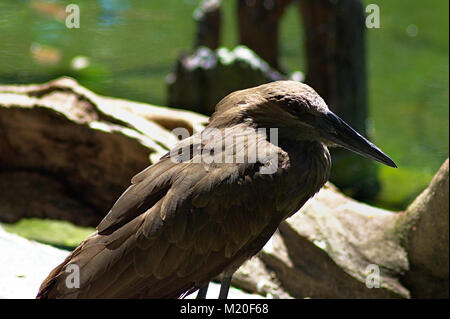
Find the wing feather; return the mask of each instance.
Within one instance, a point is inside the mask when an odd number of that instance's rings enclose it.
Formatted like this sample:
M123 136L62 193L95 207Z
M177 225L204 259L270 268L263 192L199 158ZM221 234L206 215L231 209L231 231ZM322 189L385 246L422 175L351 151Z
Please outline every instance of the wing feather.
M76 296L102 297L106 296L118 298L131 297L176 297L195 290L225 269L238 266L247 258L258 251L276 228L271 222L276 211L276 178L264 176L260 170L264 162L250 163L208 164L194 162L193 157L189 162L175 163L169 155L132 178L132 184L118 200L98 227L98 232L88 239L63 264L80 263L85 279ZM57 292L52 295L65 296L74 294L62 284L65 277L60 266L48 280L57 282ZM52 289L52 284L42 288L48 292ZM273 147L272 152L281 150Z

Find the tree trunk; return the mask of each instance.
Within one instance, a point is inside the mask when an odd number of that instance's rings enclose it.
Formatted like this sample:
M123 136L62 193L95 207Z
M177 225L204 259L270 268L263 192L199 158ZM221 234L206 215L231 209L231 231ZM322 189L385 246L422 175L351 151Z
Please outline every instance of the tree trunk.
M364 37L365 29L363 8L360 0L300 0L300 11L303 19L306 38L306 45L307 69L306 82L314 88L324 99L329 107L363 135L367 136L366 123L367 116L366 83L365 48ZM331 180L349 195L358 199L369 200L373 198L379 190L379 184L377 180L375 164L348 152L337 149L333 149L332 154L334 168L332 173Z
M218 48L220 44L221 18L221 4L220 0L204 0L200 5L194 12L194 18L197 22L197 26L194 47L204 46L214 50Z
M279 71L280 68L278 57L279 56L278 33L280 20L286 8L292 0L238 0L239 40L241 44L245 45L251 49L271 66Z

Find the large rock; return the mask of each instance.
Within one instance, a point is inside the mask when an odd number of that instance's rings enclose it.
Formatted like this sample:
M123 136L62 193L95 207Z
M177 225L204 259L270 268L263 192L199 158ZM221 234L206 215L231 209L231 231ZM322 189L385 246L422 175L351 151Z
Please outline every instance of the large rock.
M447 159L433 179L428 188L421 193L407 209L398 223L396 233L404 233L403 244L407 251L411 267L406 273L402 279L405 285L410 287L412 295L418 298L431 298L436 297L445 298L449 298L449 160Z
M295 297L330 298L406 298L410 297L409 291L400 283L399 278L408 268L407 252L392 236L391 231L399 214L369 206L355 201L339 193L331 184L328 184L296 214L283 223L274 239L275 248L270 252L263 251L261 258L270 268L274 269L285 288ZM373 268L379 270L378 287L372 287L368 280Z
M99 96L79 85L71 78L62 78L40 85L0 86L0 192L0 221L14 222L23 217L43 217L65 219L81 225L96 226L130 182L131 177L168 151L178 139L170 130L177 127L183 127L191 132L201 130L207 118L198 114L140 103Z

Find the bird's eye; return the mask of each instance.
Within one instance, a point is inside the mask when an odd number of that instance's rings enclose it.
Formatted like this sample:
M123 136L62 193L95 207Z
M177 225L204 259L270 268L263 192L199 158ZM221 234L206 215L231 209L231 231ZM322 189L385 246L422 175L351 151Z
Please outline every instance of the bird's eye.
M310 124L314 123L315 119L314 115L313 115L308 112L307 111L296 108L295 109L291 109L291 111L290 113L302 122L309 124Z

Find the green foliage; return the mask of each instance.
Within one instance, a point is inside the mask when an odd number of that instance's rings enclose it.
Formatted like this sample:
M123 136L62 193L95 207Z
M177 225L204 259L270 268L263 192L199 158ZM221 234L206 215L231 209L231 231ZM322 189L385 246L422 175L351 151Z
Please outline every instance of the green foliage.
M432 178L430 174L414 169L405 168L400 170L400 169L393 170L388 167L380 166L379 172L380 180L383 181L381 190L375 203L379 206L394 210L401 210L407 207L424 189L428 185Z
M95 230L93 227L84 227L76 226L71 223L66 221L32 218L25 218L14 224L0 224L5 231L17 234L28 239L70 250L76 247L83 240Z
M374 140L400 166L396 171L382 166L380 173L380 179L382 183L382 189L378 202L390 207L405 208L410 201L427 186L449 153L449 85L448 34L449 28L448 15L449 1L434 0L427 2L425 10L423 2L416 0L406 2L402 1L371 0L364 2L379 4L381 28L367 30L368 90Z

